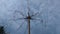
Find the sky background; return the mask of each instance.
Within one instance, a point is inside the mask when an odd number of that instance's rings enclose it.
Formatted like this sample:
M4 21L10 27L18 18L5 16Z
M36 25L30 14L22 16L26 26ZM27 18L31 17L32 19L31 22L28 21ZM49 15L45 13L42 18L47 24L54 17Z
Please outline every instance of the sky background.
M30 15L37 13L39 14L31 18L39 18L42 20L31 20L31 34L60 34L60 0L29 0L30 11ZM26 10L28 10L27 7L27 0L0 0L0 25L5 27L5 31L11 34L27 34L28 32L28 31L27 27L28 29L27 25L27 21L25 20L18 20L14 21L13 19L23 18L23 16L18 12L15 11L20 11L21 12L26 16L28 11ZM22 26L20 29L20 25L22 24ZM40 21L43 20L43 23ZM46 22L46 26L45 24ZM14 16L15 16L15 17L14 18Z

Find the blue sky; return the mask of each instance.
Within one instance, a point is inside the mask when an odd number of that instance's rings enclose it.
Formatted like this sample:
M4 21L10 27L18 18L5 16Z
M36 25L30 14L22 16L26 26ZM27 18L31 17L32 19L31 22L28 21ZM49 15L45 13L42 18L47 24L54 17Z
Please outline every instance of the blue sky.
M38 12L41 13L39 15L32 17L35 18L41 18L39 19L43 20L43 24L40 20L31 20L31 34L60 34L60 0L29 0L30 6L29 4L30 8L30 14L34 14ZM27 21L25 20L19 20L15 21L11 19L14 19L13 15L14 16L15 14L15 19L24 17L22 15L18 13L13 13L16 11L20 11L21 12L26 16L28 11L26 10L28 10L27 7L27 0L0 0L0 25L5 26L6 33L7 32L9 32L11 34L27 34L28 31L27 26ZM20 29L19 27L23 22L23 25ZM45 28L45 24L46 22L46 26ZM18 28L19 28L19 29L18 30Z

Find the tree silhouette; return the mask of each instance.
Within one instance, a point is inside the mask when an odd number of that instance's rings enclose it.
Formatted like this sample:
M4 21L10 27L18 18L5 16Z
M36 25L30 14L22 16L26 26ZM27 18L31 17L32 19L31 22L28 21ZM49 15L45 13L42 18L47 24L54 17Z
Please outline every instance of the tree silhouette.
M0 34L6 34L4 30L4 27L2 26L0 26Z
M31 18L39 14L40 16L42 12L38 12L32 15L30 15L30 9L29 4L29 0L27 0L27 4L28 6L27 7L28 11L27 15L29 16L26 16L20 11L15 10L14 14L18 13L24 17L22 18L17 18L17 19L14 17L17 15L14 15L13 18L15 18L14 20L14 21L19 20L27 20L28 24L28 34L30 34L30 20L32 20L41 21L43 24L43 18L42 21L39 17L39 19L35 18ZM18 29L22 27L23 23L22 23Z

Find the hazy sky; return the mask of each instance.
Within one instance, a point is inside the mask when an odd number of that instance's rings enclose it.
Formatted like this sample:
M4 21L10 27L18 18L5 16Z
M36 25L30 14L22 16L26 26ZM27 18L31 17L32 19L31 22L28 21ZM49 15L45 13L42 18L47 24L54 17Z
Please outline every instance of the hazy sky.
M60 0L29 0L30 11L30 15L34 14L38 12L40 14L31 18L39 18L42 20L31 20L31 34L60 34ZM0 0L0 25L6 26L5 27L6 32L9 32L11 34L27 34L28 32L27 21L25 20L15 20L17 21L12 20L14 19L13 15L14 17L15 15L15 19L24 17L20 14L19 13L15 13L15 11L20 11L21 12L26 16L28 11L26 10L28 10L27 7L27 0ZM23 27L19 28L21 24L23 25L21 26ZM43 20L43 23L40 21ZM45 25L46 22L46 27Z

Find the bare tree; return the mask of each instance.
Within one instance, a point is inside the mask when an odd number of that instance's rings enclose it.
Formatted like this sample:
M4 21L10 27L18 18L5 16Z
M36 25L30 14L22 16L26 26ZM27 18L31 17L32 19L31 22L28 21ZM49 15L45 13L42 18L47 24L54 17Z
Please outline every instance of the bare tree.
M14 14L18 13L22 15L24 17L22 18L13 19L16 21L17 20L27 20L28 24L28 34L30 34L30 20L38 20L42 22L43 24L43 19L42 21L39 17L39 19L35 18L31 18L33 17L41 13L42 12L38 12L32 15L30 15L30 9L29 4L29 0L27 0L27 4L28 12L28 16L26 16L20 11L15 11L15 13ZM23 23L22 23L18 29L22 27ZM15 17L17 15L13 16Z

